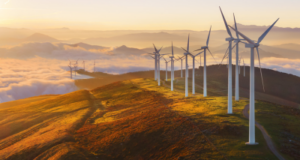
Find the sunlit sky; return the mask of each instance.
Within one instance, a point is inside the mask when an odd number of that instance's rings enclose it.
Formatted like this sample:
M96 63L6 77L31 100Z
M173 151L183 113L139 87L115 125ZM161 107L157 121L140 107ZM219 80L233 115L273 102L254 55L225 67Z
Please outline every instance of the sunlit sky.
M224 25L222 21L220 12L218 7L221 6L226 17L229 23L233 22L232 13L235 12L238 23L249 25L271 25L278 17L280 19L276 26L285 27L300 27L300 13L299 8L300 4L300 0L253 0L249 1L239 0L209 0L205 1L201 0L104 0L11 0L0 0L0 27L29 28L34 28L38 29L45 28L55 28L68 27L72 29L86 29L109 30L176 30L174 29L182 30L186 29L191 30L207 30L211 24L214 30L224 29Z

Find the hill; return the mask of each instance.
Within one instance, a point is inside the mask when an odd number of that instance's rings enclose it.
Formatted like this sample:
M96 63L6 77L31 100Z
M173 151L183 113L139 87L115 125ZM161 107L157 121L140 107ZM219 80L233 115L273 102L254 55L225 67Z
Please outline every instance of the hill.
M58 42L58 40L49 36L39 33L36 33L24 39L24 41L29 42Z
M110 84L88 91L83 90L63 95L57 95L42 99L30 100L30 103L23 104L17 103L8 108L2 108L0 103L0 116L4 117L0 124L1 131L0 138L0 159L109 159L243 159L277 159L268 149L261 133L257 129L256 136L259 146L245 146L248 136L248 120L242 116L242 110L249 100L245 99L234 103L234 115L230 116L226 114L227 108L226 104L227 100L225 96L212 96L205 98L200 94L186 98L180 90L171 92L167 86L158 87L155 81L148 79L135 79ZM300 142L298 136L300 132L298 128L299 123L300 113L298 109L257 101L257 120L262 124L266 125L266 129L275 142L276 146L287 159L300 158L297 146Z
M300 78L296 76L273 70L263 68L262 70L264 78L265 86L265 92L263 91L262 86L259 68L255 68L255 88L257 95L258 99L266 101L283 105L292 106L298 106L300 103ZM74 81L79 88L86 88L91 89L115 82L120 81L133 79L138 78L154 78L154 70L148 71L135 72L118 75L112 75L99 72L93 73L80 71L80 74L85 74L94 77L96 77L92 79L78 80ZM213 92L214 95L227 95L228 71L226 65L221 65L220 67L217 65L207 66L208 87L208 92ZM249 68L247 65L245 68L245 78L243 75L244 68L241 66L240 83L240 96L247 98L249 97ZM201 69L196 69L196 78L195 83L202 86L203 82L203 68L199 68ZM233 88L235 83L235 65L233 65ZM178 69L175 73L175 77L180 77L182 72ZM161 79L165 81L165 71L161 71ZM188 69L191 76L192 74L192 69ZM184 83L184 79L177 79L183 83ZM171 72L168 72L168 77L170 77ZM192 77L189 77L189 81L192 81ZM198 91L202 94L202 89ZM217 90L223 90L221 93ZM218 93L215 93L216 89Z

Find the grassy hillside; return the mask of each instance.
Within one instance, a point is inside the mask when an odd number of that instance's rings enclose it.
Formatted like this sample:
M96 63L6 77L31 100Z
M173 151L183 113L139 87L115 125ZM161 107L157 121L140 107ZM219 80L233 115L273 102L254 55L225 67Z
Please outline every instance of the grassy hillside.
M50 96L46 98L37 97L22 100L31 103L16 103L11 107L0 108L0 116L4 118L0 120L0 130L5 132L0 132L0 159L22 160L27 159L148 159L277 159L274 155L270 152L260 131L256 128L256 139L259 145L253 146L244 145L248 140L248 120L242 116L242 110L249 100L245 99L233 103L234 115L227 115L227 97L217 92L221 89L216 85L210 88L210 96L204 99L201 93L201 86L197 86L197 95L186 98L182 92L183 84L180 78L176 84L177 91L171 92L168 85L158 87L157 82L152 79L141 78L112 83L89 91L83 90L63 95ZM295 127L300 125L300 113L299 109L277 105L265 102L257 101L256 106L257 121L264 126L276 144L279 151L288 159L299 159L300 130Z
M255 68L255 81L256 99L271 102L276 101L277 104L299 107L300 101L300 77L268 69L262 69L265 87L265 93L263 90L262 86L260 73L259 68ZM225 65L217 66L219 65L207 66L207 75L208 91L209 95L227 95L228 77L228 70ZM245 78L243 75L243 68L241 68L241 74L239 75L240 85L240 96L242 97L249 98L249 67L246 67ZM196 74L195 83L198 85L203 86L203 68L195 70ZM235 66L233 66L233 87L235 86ZM192 80L192 69L189 70L190 75L189 79L190 85ZM183 85L185 79L177 79L178 83ZM176 73L176 77L180 77L180 73L178 70ZM165 74L162 74L162 79L165 79ZM201 88L198 92L202 93ZM233 96L235 90L233 89Z

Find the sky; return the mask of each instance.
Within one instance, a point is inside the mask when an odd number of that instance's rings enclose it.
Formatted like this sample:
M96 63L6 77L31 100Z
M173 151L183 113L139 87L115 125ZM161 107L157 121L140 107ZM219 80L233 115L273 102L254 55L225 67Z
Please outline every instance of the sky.
M221 6L226 17L229 23L233 22L232 13L234 12L238 22L247 25L271 25L278 17L280 19L276 26L283 27L300 27L300 13L299 8L300 4L300 0L253 0L248 2L240 0L210 0L208 1L194 0L117 0L52 0L0 0L0 27L27 28L34 28L38 29L45 28L56 28L67 27L72 29L97 30L208 30L211 24L214 30L224 30L224 26L218 6Z

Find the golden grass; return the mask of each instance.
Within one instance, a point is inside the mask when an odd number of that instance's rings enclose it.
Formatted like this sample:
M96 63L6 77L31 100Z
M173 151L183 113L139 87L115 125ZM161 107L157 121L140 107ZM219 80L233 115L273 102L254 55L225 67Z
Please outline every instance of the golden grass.
M58 96L39 101L7 108L0 110L0 114L3 118L0 123L1 136L0 145L0 159L23 159L20 157L25 157L29 159L32 159L46 149L64 141L68 141L72 140L71 133L77 129L79 125L84 123L84 121L93 109L89 100L90 99L90 95L88 91L78 91L64 95Z

